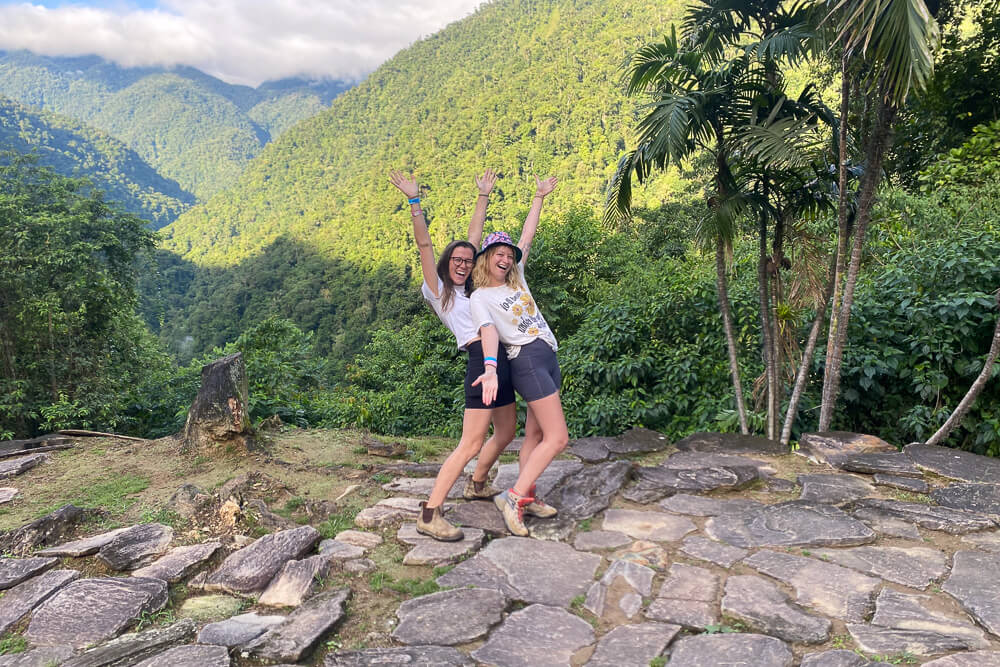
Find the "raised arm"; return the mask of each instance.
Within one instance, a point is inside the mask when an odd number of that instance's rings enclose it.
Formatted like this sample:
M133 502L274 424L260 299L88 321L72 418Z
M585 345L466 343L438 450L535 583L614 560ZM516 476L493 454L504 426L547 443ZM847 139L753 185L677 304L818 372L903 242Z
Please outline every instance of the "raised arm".
M536 191L532 200L531 206L523 224L518 243L518 247L522 250L522 262L526 262L537 228L544 198L554 190L557 184L557 177L550 177L541 181L536 175Z
M487 169L481 177L476 176L475 181L478 190L478 194L473 214L470 223L468 233L468 239L471 244L479 249L482 239L482 235L489 196L494 186L497 179L496 175L491 169Z
M416 179L408 178L401 172L393 169L390 173L390 182L406 196L410 205L414 237L419 250L424 281L435 297L439 297L438 288L438 277L436 271L436 261L431 240L419 198L419 188Z

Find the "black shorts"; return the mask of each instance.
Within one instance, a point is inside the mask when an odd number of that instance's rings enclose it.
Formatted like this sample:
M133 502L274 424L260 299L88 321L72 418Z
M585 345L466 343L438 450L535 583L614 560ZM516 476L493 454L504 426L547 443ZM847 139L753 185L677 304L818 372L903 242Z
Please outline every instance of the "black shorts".
M473 382L484 372L484 355L481 341L472 342L467 348L468 357L465 381L465 409L489 409L505 406L515 402L514 388L511 380L510 365L503 345L499 346L497 358L498 393L492 404L487 406L482 403L482 385L472 386Z
M510 361L512 378L515 388L525 401L530 402L552 395L559 391L561 387L561 372L555 351L544 341L540 339L536 339L530 343L521 347L519 354Z

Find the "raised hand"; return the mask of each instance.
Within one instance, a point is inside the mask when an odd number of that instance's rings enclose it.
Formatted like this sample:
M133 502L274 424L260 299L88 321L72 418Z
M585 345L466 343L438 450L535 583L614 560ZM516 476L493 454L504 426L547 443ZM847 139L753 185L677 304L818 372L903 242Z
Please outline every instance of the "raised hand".
M535 178L536 182L536 191L535 196L543 198L552 192L555 188L558 181L557 177L550 177L544 180L540 180L536 174Z
M471 385L474 386L482 385L482 403L487 406L491 405L495 398L498 392L498 378L495 371L491 370L487 370L477 378Z
M406 177L400 170L391 170L389 181L405 195L409 199L419 196L419 187L415 179Z
M475 182L480 194L487 195L491 192L497 180L497 176L492 169L486 169L483 175L475 177Z

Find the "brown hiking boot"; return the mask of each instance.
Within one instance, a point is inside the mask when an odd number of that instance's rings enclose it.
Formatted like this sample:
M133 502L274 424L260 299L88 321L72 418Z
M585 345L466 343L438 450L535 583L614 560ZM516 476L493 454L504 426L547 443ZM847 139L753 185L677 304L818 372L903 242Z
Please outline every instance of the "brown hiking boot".
M491 499L500 493L500 490L490 484L488 480L480 483L481 489L476 489L477 485L470 475L464 488L462 497L468 500L485 499Z
M535 499L528 496L523 497L518 495L512 488L501 493L493 498L495 504L501 512L508 530L512 534L524 537L529 536L529 531L523 522L524 508Z
M528 494L533 497L532 502L524 506L524 513L532 515L541 518L550 518L556 516L558 512L556 508L546 503L536 495L536 488L533 484Z
M416 522L416 529L418 533L428 536L436 540L449 542L462 540L464 536L462 530L446 521L442 515L441 507L426 508L426 502L420 502L421 513ZM429 517L425 516L429 513Z

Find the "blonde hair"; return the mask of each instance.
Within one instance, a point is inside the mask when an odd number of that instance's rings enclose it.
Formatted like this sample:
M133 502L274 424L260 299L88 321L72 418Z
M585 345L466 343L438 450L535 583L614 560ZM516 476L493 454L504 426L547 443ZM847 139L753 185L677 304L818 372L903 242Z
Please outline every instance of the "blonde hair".
M500 247L510 247L503 244L496 244L477 257L472 274L472 280L473 288L477 289L490 286L491 279L488 266L489 262ZM516 263L508 269L505 279L505 284L510 288L514 290L522 290L526 289L520 280L519 273Z

